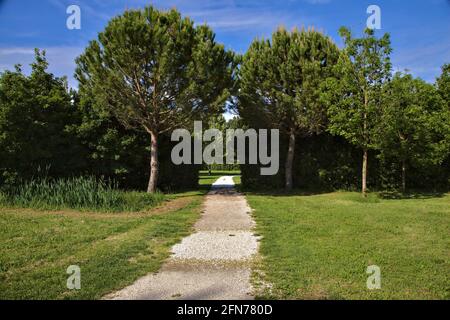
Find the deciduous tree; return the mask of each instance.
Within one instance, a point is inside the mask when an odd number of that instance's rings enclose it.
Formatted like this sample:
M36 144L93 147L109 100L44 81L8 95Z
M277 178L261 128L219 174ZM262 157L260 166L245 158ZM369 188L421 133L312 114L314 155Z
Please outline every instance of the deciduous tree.
M383 85L390 78L391 72L390 54L391 50L389 33L380 38L376 38L372 29L365 29L365 36L361 38L354 38L349 30L343 27L339 32L346 42L337 66L339 78L328 82L328 89L330 105L328 109L328 115L330 120L329 131L334 134L340 135L356 146L362 149L363 153L362 170L362 192L365 196L367 189L368 157L368 151L377 147L374 137L379 119Z
M440 164L449 153L450 147L448 139L450 131L450 112L434 86L420 79L415 79L409 74L397 73L386 86L386 90L383 96L382 115L377 132L378 144L382 158L395 159L401 164L401 171L402 191L406 192L406 178L408 165L419 166L426 166Z
M22 72L21 66L17 65L15 71L5 71L0 76L0 152L1 156L0 169L0 179L9 182L16 182L17 178L26 179L43 174L50 176L68 176L83 166L83 162L81 148L75 136L70 132L69 127L77 122L76 110L71 101L72 97L65 78L59 78L48 72L48 63L45 56L45 51L35 50L35 60L31 65L31 74L27 75Z
M448 108L450 108L450 64L446 64L442 66L442 73L436 82L438 90L439 93L446 103Z

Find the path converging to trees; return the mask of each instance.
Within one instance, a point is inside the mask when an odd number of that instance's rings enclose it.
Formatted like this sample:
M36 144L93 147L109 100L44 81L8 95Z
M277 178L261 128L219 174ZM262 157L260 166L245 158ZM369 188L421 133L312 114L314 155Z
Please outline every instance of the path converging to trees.
M139 279L133 284L119 291L106 296L107 299L252 299L252 288L250 282L251 269L250 265L258 250L258 238L253 234L252 230L255 224L250 214L251 210L244 196L235 190L232 176L223 176L214 183L206 198L201 217L194 226L195 232L181 241L172 248L172 257L166 262L158 273L145 276Z

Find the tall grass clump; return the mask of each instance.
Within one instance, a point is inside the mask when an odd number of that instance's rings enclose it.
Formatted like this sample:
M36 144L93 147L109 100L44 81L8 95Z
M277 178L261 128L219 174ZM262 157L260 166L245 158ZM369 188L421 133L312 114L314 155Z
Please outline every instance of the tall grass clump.
M0 202L4 205L42 209L63 209L67 208L74 209L112 212L127 211L138 211L152 207L163 201L164 195L159 193L153 194L148 194L140 192L127 192L118 189L116 183L102 179L97 179L93 177L74 177L76 178L54 179L48 179L46 178L31 180L5 190L0 195Z

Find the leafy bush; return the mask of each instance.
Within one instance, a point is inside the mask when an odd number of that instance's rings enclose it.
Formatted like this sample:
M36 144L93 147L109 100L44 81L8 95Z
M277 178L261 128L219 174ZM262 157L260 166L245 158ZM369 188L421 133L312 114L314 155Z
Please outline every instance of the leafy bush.
M0 202L3 205L35 208L40 209L60 209L67 208L83 210L88 210L112 212L127 211L137 211L154 206L164 200L164 195L159 193L154 194L150 194L135 192L125 192L117 189L117 185L113 182L103 180L92 177L75 177L77 178L59 179L54 180L45 178L32 180L4 190L1 194Z

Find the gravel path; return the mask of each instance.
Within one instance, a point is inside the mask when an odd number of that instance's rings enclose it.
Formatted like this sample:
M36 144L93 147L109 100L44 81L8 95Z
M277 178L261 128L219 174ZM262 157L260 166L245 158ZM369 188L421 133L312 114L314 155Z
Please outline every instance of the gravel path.
M258 239L253 233L254 222L250 214L250 209L244 196L234 191L234 184L232 176L225 176L218 179L213 185L206 198L202 215L195 225L195 233L185 238L172 248L172 255L157 274L150 274L139 279L133 284L117 292L107 295L104 299L197 299L201 300L226 299L252 299L250 280L250 264L258 249Z

